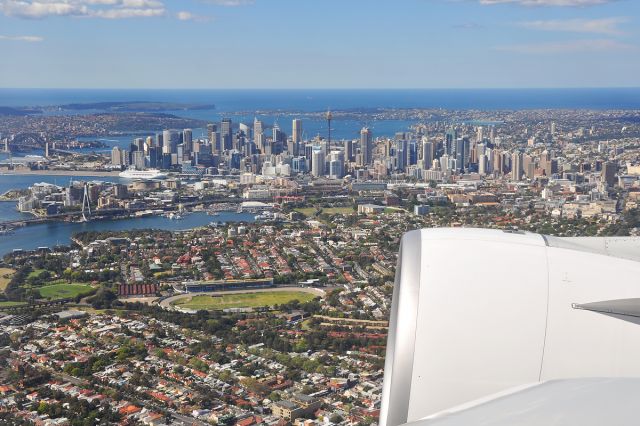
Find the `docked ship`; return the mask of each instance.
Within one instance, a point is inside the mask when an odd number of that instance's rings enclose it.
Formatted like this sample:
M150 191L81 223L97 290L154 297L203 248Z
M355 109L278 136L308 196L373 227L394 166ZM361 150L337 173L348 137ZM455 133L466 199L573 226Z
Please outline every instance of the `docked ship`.
M167 177L166 174L156 169L138 170L132 169L128 169L118 174L121 178L134 179L163 179Z

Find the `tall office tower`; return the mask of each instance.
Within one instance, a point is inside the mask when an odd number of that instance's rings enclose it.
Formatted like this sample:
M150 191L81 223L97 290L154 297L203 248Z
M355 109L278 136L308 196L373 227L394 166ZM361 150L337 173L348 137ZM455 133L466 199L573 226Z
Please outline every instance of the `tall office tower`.
M239 131L243 133L246 140L250 140L251 138L251 130L250 126L244 123L240 123L239 126Z
M280 129L278 124L275 123L272 130L272 153L276 155L282 153L284 144L286 141L286 134Z
M217 125L213 123L209 123L208 125L207 123L207 137L209 141L209 142L213 144L212 134L217 132Z
M450 170L450 156L447 154L443 154L440 158L440 169L444 172L446 172Z
M291 162L291 166L293 171L297 173L305 173L308 171L307 164L307 159L304 157L299 157L294 157Z
M120 166L123 164L122 157L122 153L121 149L117 146L112 147L111 156L111 164L115 166Z
M555 135L556 131L556 123L554 122L552 122L550 126L550 133L553 135Z
M328 110L326 114L327 125L328 129L328 146L330 150L331 142L331 128L332 114L330 110Z
M400 171L404 171L407 166L408 153L407 155L408 146L407 141L403 139L399 140L396 140L395 145L395 166L396 170Z
M520 181L522 177L523 171L523 160L521 152L515 151L517 152L512 153L511 160L511 179L514 181Z
M183 145L184 153L187 154L191 153L193 149L193 134L192 129L184 129L183 132Z
M533 158L529 155L524 153L523 158L523 170L525 174L528 179L533 179L535 171L535 162Z
M156 136L156 142L155 146L161 148L161 150L164 145L163 140L164 140L164 136L163 133L157 133Z
M292 138L288 138L287 141L287 153L290 155L295 157L298 156L299 148L299 143L295 142Z
M360 134L360 149L363 156L363 164L366 166L371 164L373 155L373 138L372 131L366 127L362 127Z
M144 139L142 138L135 138L134 140L134 144L136 148L137 151L141 151L144 152Z
M159 165L161 165L161 160L162 154L161 149L155 146L151 146L148 150L148 164L150 168L159 168Z
M256 147L255 143L249 140L247 140L243 148L243 152L245 157L249 157L255 154L256 152Z
M220 137L221 143L220 145L222 150L230 150L233 148L232 133L232 123L231 119L226 118L221 121Z
M490 134L489 139L492 144L494 143L495 139L495 126L491 126L490 129Z
M446 131L445 135L445 139L444 144L445 142L444 152L449 155L451 156L455 151L455 145L457 138L458 140L457 133L457 132L455 128L450 128Z
M485 175L487 170L487 157L485 154L481 154L478 158L478 173L481 175Z
M173 130L164 130L163 133L163 153L175 153L179 142L179 135L177 131Z
M261 121L256 118L255 117L253 125L253 132L254 142L258 150L263 152L264 148L265 137L264 132L263 125L262 121Z
M489 174L493 172L494 168L493 164L494 160L493 150L490 148L485 148L484 154L486 159L485 160L485 174Z
M479 144L480 143L483 141L484 137L484 130L483 126L478 126L476 130L476 140Z
M143 151L136 151L132 152L132 164L136 170L144 170L145 168L145 156Z
M302 132L303 134L302 120L300 119L293 119L292 122L292 138L295 143L298 144L302 142Z
M494 148L493 153L493 171L499 173L497 174L502 175L504 173L504 169L503 154L500 150Z
M182 144L178 144L176 148L177 160L177 164L181 165L184 163L185 151L185 147L184 143Z
M546 176L550 176L550 169L549 171L550 163L550 156L549 152L546 150L540 154L540 158L539 160L541 169L545 170L545 174Z
M239 130L234 134L233 143L233 149L239 152L242 151L246 143L246 139L244 131L240 130Z
M273 154L273 144L272 140L268 139L267 139L263 135L264 141L262 144L263 148L261 152L265 155L269 155L268 156Z
M345 159L348 163L349 162L353 161L354 153L354 145L353 140L345 140L344 143L344 147Z
M332 179L341 179L344 175L344 153L341 151L331 151L329 158L329 177Z
M462 171L466 169L468 165L469 159L469 155L470 143L468 138L464 137L459 137L461 138L456 139L455 150L456 170Z
M49 156L49 143L47 140L45 143L45 158L48 158ZM8 153L8 150L7 151Z
M615 186L615 178L617 171L617 165L615 162L607 161L602 166L601 180L609 186Z
M307 159L307 163L309 167L310 168L312 157L312 153L314 149L314 145L312 143L308 143L304 145L304 149L301 153L301 155L304 155Z
M150 147L154 146L154 140L152 136L148 136L145 141L145 153L147 153Z
M484 143L477 143L475 149L476 153L475 154L475 158L479 159L480 155L485 155L486 153L486 147Z
M422 150L422 154L423 168L426 169L430 168L435 158L435 143L429 141L425 138L423 138Z
M240 170L241 166L242 158L242 154L239 152L235 150L231 152L229 159L229 168L232 169L236 170Z
M311 174L316 177L320 177L325 175L325 152L319 147L314 147L312 154Z

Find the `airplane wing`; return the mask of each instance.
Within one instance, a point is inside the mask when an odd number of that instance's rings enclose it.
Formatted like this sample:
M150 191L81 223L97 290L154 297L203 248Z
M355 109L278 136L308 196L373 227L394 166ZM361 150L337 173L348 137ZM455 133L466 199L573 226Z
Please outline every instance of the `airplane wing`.
M380 426L394 426L417 421L459 406L523 386L538 385L465 411L465 416L495 413L495 418L470 422L465 425L489 425L508 414L515 424L527 424L515 420L517 415L535 414L524 408L547 407L550 415L561 415L562 408L552 402L562 389L585 388L585 398L599 391L597 385L573 380L607 377L611 385L605 388L613 395L617 383L626 386L629 382L622 379L640 376L640 238L559 238L524 232L462 228L437 228L412 231L404 236L401 245L391 310L380 420ZM578 415L570 404L566 406L567 415ZM581 424L577 423L535 422L535 424ZM607 408L602 414L617 415Z
M638 407L640 400L640 378L591 378L589 379L569 379L548 381L507 392L467 404L408 424L412 426L470 426L474 425L493 426L567 426L571 425L590 426L613 425L637 425Z

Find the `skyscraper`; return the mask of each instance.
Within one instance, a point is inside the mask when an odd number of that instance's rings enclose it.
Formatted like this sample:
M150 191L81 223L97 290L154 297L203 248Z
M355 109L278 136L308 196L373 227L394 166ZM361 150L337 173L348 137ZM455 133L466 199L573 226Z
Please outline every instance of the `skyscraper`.
M311 172L314 177L320 177L325 175L325 155L324 150L320 149L319 147L315 147L312 153L312 168Z
M360 149L363 156L363 161L364 165L368 165L372 163L373 139L372 132L369 128L365 127L361 129L360 136Z
M183 144L184 154L188 154L192 152L193 134L192 129L184 129L183 132Z
M292 138L294 142L294 143L298 144L302 142L302 134L303 130L302 125L302 120L298 119L293 119L292 122Z
M425 138L422 145L422 157L423 169L427 169L431 168L433 161L435 158L435 143L430 141Z
M121 166L122 164L122 153L121 149L117 146L112 147L111 156L111 164L115 166Z
M617 171L617 164L613 162L605 162L602 167L602 181L605 182L609 186L614 186L615 182L615 178Z
M251 127L244 123L240 123L239 126L239 131L243 133L245 138L248 140L251 138Z
M221 125L220 137L221 141L221 150L230 150L233 148L232 129L232 123L231 119L226 118L222 120Z
M341 179L344 175L344 153L341 151L331 151L329 158L329 177L333 179Z
M216 132L217 132L217 125L213 123L209 123L208 125L207 123L207 136L210 143L214 143L213 142L212 134Z
M258 149L262 152L264 151L264 144L265 140L262 121L261 121L256 118L255 117L253 125L253 132L254 142Z
M354 141L349 139L344 141L344 146L345 160L348 162L353 161L354 153Z
M461 171L466 169L469 161L470 142L467 137L459 137L455 142L455 152L456 168Z
M445 153L449 155L452 155L455 151L455 143L458 137L457 136L457 132L455 128L451 128L446 131L445 136Z
M179 142L179 137L178 133L174 130L164 130L163 133L163 153L176 153L176 148Z
M326 114L326 117L328 129L328 142L327 146L329 150L330 149L331 141L331 128L332 114L330 110L328 110Z
M514 181L520 181L523 173L523 161L521 152L513 152L511 159L511 179Z

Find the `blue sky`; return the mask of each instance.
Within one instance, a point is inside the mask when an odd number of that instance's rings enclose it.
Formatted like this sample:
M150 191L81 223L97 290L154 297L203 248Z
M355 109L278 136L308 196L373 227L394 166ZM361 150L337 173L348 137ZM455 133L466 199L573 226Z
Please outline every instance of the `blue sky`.
M640 87L640 0L627 0L0 0L0 87L149 88L479 88L514 87Z

